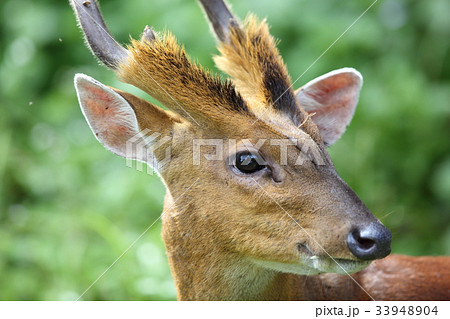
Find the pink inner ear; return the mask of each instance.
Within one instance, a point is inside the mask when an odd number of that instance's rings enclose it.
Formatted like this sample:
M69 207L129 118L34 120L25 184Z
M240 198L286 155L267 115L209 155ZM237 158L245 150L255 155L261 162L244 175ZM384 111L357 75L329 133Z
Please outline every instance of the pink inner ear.
M348 105L353 105L358 100L360 80L346 74L339 74L316 83L310 88L305 87L303 91L308 97L317 103L305 103L305 105L300 105L308 112L322 113L331 111L337 109L349 109Z
M318 127L326 144L331 145L342 135L352 118L358 100L362 79L357 71L350 69L343 69L331 72L310 82L297 91L297 98L301 107L309 113L315 113L312 119Z
M98 137L101 133L105 139L107 134L111 138L115 139L119 137L128 136L134 132L134 128L130 127L128 121L123 118L128 116L128 114L124 114L123 110L118 105L117 97L95 86L91 86L86 92L88 96L84 104L84 110L92 127L96 131L94 132Z
M81 107L84 115L97 139L108 149L121 156L125 156L127 141L136 135L139 131L136 117L134 111L128 102L121 96L113 90L91 78L81 75L76 78L76 86Z

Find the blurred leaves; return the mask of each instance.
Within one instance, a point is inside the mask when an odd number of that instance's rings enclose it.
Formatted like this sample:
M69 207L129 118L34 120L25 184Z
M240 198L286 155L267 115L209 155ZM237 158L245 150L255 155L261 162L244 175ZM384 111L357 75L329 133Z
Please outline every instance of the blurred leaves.
M141 92L116 80L111 72L99 66L84 45L69 4L59 0L4 0L0 4L0 217L0 300L75 300L161 214L164 189L158 178L126 167L124 160L112 155L97 143L79 111L72 82L75 72L86 73L108 84L141 96ZM420 254L450 254L450 26L448 1L381 0L321 58L294 86L298 87L329 70L347 66L355 67L363 74L365 81L355 118L344 136L330 151L339 172L372 211L394 232L393 250L397 253ZM373 1L300 0L260 1L231 1L234 10L241 18L250 10L268 19L273 34L281 40L279 47L295 81L313 62ZM217 52L202 13L194 1L102 0L102 8L111 32L124 44L130 36L138 37L144 26L150 24L160 31L167 28L174 32L190 54L210 69L214 69L211 56ZM175 293L163 248L159 222L143 236L82 298L91 300L175 299Z

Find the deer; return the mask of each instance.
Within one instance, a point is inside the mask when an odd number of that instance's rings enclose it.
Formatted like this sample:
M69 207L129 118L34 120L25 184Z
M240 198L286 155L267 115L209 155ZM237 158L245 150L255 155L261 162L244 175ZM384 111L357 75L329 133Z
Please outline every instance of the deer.
M69 0L91 52L122 81L142 90L160 102L167 110L129 93L107 86L84 74L75 75L74 83L82 112L95 137L105 148L122 157L146 163L155 169L167 188L162 216L162 235L179 300L448 300L450 296L450 257L416 257L391 254L391 232L372 214L355 193L338 175L327 150L344 133L354 114L362 84L362 75L353 68L344 68L329 72L294 90L286 67L266 22L251 14L242 22L233 15L228 4L222 0L198 0L217 40L219 55L214 58L217 67L230 77L225 80L194 63L170 32L161 34L146 26L139 41L134 39L125 47L118 43L108 31L96 0ZM131 140L146 141L143 149L129 148ZM170 156L167 162L167 148L160 145L170 145Z

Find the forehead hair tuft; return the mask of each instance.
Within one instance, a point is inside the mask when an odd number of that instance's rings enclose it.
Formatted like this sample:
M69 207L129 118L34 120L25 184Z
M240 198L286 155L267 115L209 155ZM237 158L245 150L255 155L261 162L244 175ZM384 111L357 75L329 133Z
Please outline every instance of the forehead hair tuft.
M221 118L235 114L251 114L246 103L234 86L229 80L223 81L217 76L211 74L203 68L190 60L182 46L178 45L174 36L167 31L161 38L157 37L151 41L145 40L132 40L128 50L129 54L127 59L118 66L117 72L122 80L140 88L158 100L164 105L185 117L187 113L195 118Z

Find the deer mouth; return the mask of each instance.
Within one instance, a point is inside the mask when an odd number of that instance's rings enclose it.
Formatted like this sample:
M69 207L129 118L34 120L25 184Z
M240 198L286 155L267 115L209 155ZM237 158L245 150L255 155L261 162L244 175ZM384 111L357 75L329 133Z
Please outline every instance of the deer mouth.
M297 263L290 263L255 259L251 259L254 263L262 267L285 273L291 273L299 275L315 275L325 273L350 274L361 271L369 265L371 261L365 261L335 258L327 256L310 255L310 256L300 258Z
M297 250L300 254L301 263L313 269L319 273L328 273L349 274L357 272L362 270L367 267L371 261L339 258L335 258L328 254L324 255L323 254L319 255L314 254L308 246L308 245L301 243L297 244Z
M358 272L367 267L372 262L365 260L348 259L342 258L335 258L328 254L316 254L304 243L298 243L296 246L298 257L298 261L293 263L282 262L257 259L252 260L254 263L260 266L281 272L292 273L299 275L315 275L325 273L350 274Z
M338 258L333 258L329 256L312 256L306 262L310 267L317 270L321 273L329 273L346 274L350 274L358 272L362 270L368 266L372 262L370 261L354 260Z

